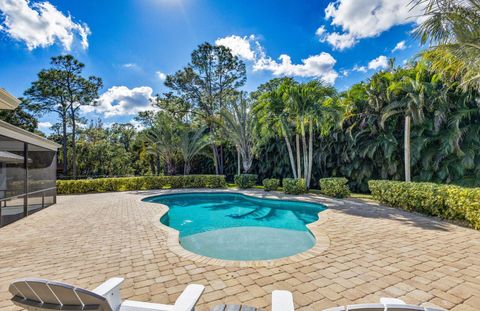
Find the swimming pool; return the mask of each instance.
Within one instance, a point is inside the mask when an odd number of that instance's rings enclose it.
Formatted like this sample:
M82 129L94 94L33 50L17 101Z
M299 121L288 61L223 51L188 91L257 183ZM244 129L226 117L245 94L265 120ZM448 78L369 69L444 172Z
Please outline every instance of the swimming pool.
M318 220L318 213L326 209L324 205L295 201L265 199L257 198L236 193L177 193L146 198L144 201L163 204L169 207L169 211L160 220L163 224L179 231L180 243L184 248L194 253L213 258L228 260L260 260L275 259L290 256L307 250L314 246L315 238L305 225Z

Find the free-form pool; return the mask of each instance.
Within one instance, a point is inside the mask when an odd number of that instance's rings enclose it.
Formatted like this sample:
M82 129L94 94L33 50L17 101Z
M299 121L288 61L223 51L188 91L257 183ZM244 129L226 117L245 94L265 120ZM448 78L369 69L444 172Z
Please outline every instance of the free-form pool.
M263 260L280 258L293 255L310 249L315 243L315 238L305 225L318 220L318 213L326 208L323 205L305 202L257 198L235 193L177 193L146 198L144 201L163 204L169 207L169 212L160 219L163 224L180 231L180 243L186 250L208 257L229 260Z

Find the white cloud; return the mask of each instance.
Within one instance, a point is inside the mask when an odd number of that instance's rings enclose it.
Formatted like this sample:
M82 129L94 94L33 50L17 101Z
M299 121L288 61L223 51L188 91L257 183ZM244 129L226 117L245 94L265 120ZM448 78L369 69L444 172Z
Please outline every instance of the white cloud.
M405 40L398 42L392 51L392 53L397 52L395 51L405 50L407 48Z
M342 33L334 32L329 34L323 26L317 29L316 34L319 38L320 42L328 42L334 49L339 50L343 50L347 48L353 47L358 41L352 34L348 33Z
M156 71L155 73L158 79L162 81L164 81L166 78L167 77L166 74L160 71Z
M372 60L368 63L368 69L376 70L377 69L383 69L388 68L389 64L388 63L388 59L386 56L382 55Z
M256 57L255 52L252 48L250 44L255 42L255 36L253 35L241 37L236 35L232 35L226 37L217 39L215 42L216 45L222 45L232 50L232 54L240 57L246 60L253 61Z
M52 127L52 123L47 121L45 122L38 122L38 127L41 129L50 129L48 128Z
M87 113L92 112L102 113L105 117L109 117L130 115L134 115L141 111L152 110L156 108L152 106L153 94L152 88L145 86L138 87L130 89L125 86L113 86L100 96L96 106L82 106L82 110Z
M333 27L338 27L343 31L327 41L337 49L350 47L356 44L359 39L375 37L394 26L412 23L419 24L422 20L421 16L423 11L421 6L412 7L409 0L339 0L329 3L325 11L325 16L330 22ZM329 34L324 31L321 35L328 39ZM342 35L347 37L338 37Z
M27 0L0 0L0 11L4 17L4 21L0 26L0 31L4 32L13 39L24 42L30 51L38 47L47 47L59 42L65 50L70 51L75 37L80 37L82 48L86 49L88 46L88 41L87 37L91 34L90 30L86 24L76 23L69 14L65 15L49 2L30 2Z
M333 84L338 76L338 73L333 68L336 62L336 60L328 53L323 52L317 55L314 55L302 60L302 64L293 64L289 55L283 54L279 56L279 62L274 60L269 57L263 57L254 64L254 71L265 70L272 72L273 75L278 76L316 77L328 83Z
M364 66L360 66L356 65L352 68L352 71L361 72L365 73L365 71L366 73L368 69Z
M124 68L134 70L139 70L140 68L140 66L135 63L126 63L121 66Z
M291 56L284 54L280 55L277 61L266 55L265 51L254 35L241 37L234 35L223 38L216 39L216 44L227 46L231 49L234 55L237 55L244 60L252 62L253 71L270 71L274 76L280 76L314 77L333 84L338 76L338 73L333 69L336 62L335 58L328 53L324 52L310 56L302 60L300 64L296 64L292 63Z

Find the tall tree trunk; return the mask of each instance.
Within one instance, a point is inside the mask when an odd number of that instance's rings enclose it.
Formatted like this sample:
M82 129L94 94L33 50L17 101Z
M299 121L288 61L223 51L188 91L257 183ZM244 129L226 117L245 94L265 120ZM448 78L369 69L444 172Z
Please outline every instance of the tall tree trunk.
M307 188L309 188L311 179L311 175L313 163L313 121L311 117L309 119L309 138L308 157L308 172L307 179L306 184L307 182Z
M293 153L291 145L286 131L283 123L281 121L281 128L282 134L285 140L287 147L289 157L293 175L295 179L297 178L297 174L295 166L295 162Z
M160 155L157 154L156 158L157 166L157 170L156 175L160 175L161 171L161 166Z
M63 116L62 125L62 142L63 162L63 173L66 177L68 174L68 165L67 142L67 123L66 116Z
M212 144L211 146L213 157L215 170L215 174L218 175L220 174L219 170L218 151L217 146L216 148L215 144Z
M223 145L220 145L219 152L219 171L220 175L223 175L224 173L224 154Z
M72 129L72 175L75 180L76 178L77 174L77 170L76 151L76 128L75 111L72 107L71 109Z
M405 119L405 123L404 142L404 149L405 181L410 183L411 179L411 148L410 141L411 121L411 117L406 115Z
M304 178L308 179L308 151L306 139L304 121L302 117L301 124L301 137L302 141L303 157L303 162ZM308 186L308 181L307 184Z
M190 163L188 161L184 161L184 175L189 175L191 167L190 169Z
M240 151L238 147L237 148L237 175L240 175L241 173L241 166Z
M296 146L296 150L297 168L298 179L302 178L301 165L301 159L300 142L300 138L298 134L295 135Z

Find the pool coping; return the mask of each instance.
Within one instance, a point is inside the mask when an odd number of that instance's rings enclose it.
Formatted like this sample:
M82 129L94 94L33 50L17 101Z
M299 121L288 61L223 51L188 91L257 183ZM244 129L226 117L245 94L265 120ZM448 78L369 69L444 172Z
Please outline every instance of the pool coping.
M154 204L161 207L161 212L156 214L152 219L152 221L156 227L167 233L167 246L169 250L181 257L200 263L211 265L234 267L266 267L279 266L295 262L300 262L320 255L328 249L330 245L330 240L325 231L321 229L319 225L326 222L333 215L333 211L329 208L342 204L340 201L316 195L314 196L308 194L302 195L289 195L278 192L266 192L262 190L252 189L215 189L193 188L188 188L184 189L179 189L150 191L143 197L139 200L143 204ZM169 211L168 206L158 203L143 201L149 197L180 193L236 193L258 198L298 201L325 205L328 208L318 213L319 220L306 225L307 227L314 236L316 241L313 247L303 252L290 256L276 259L244 261L238 260L227 260L212 258L194 253L183 248L179 242L179 231L165 225L160 222L160 218Z

